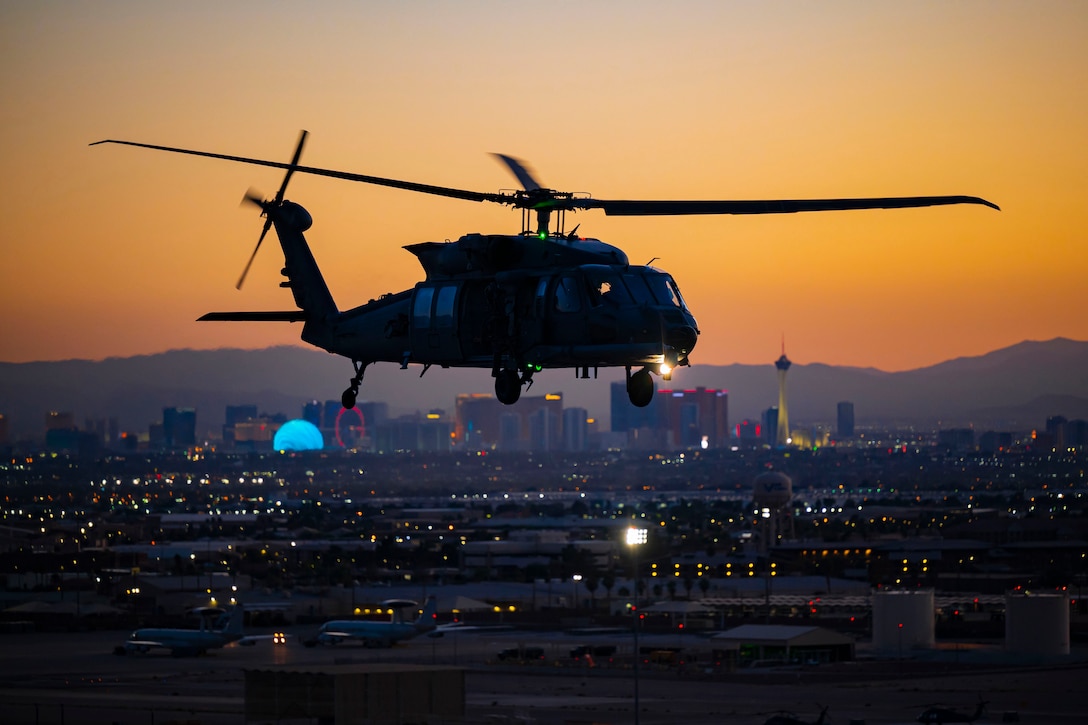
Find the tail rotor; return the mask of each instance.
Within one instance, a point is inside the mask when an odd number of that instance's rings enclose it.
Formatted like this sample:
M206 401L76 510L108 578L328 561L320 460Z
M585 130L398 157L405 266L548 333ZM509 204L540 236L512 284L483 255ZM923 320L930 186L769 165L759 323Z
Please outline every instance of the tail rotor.
M273 200L265 200L250 190L244 197L243 202L250 202L262 208L265 222L257 243L236 285L236 289L240 290L243 284L258 251L273 222L268 210L277 208L282 204L286 188L297 167L308 135L308 131L302 130L294 154L281 185Z

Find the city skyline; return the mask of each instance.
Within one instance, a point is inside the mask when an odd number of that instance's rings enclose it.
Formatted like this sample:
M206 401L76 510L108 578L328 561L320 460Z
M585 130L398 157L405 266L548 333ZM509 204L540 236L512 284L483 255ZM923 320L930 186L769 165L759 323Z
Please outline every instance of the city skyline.
M298 327L285 324L195 323L200 314L215 309L281 309L291 304L277 273L283 261L272 244L263 249L241 294L232 288L261 227L255 212L236 207L247 188L274 193L279 172L88 143L117 138L285 160L300 128L311 130L307 164L482 191L495 191L516 184L487 154L502 151L526 159L545 184L606 198L795 198L951 194L983 195L1004 211L970 207L716 218L618 219L591 212L578 214L579 232L622 247L635 263L651 260L675 276L703 332L691 359L698 364L762 363L784 331L800 365L811 361L903 371L1000 348L1027 339L1088 338L1081 278L1088 262L1077 219L1087 155L1088 104L1077 90L1088 56L1088 10L1076 3L833 3L817 6L629 3L622 14L594 3L559 27L532 8L488 3L416 6L335 3L304 9L250 5L189 7L117 2L87 6L5 4L3 8L6 176L3 195L8 261L0 275L1 361L121 358L173 349L298 344ZM455 238L467 232L516 232L516 212L315 178L296 178L289 193L314 214L313 251L341 308L414 285L423 275L402 245Z
M219 426L259 416L301 416L326 429L341 411L339 400L327 395L339 369L333 357L306 348L285 347L254 351L185 351L100 362L0 364L0 421L13 440L37 434L44 420L58 419L57 428L80 427L140 431L161 418L164 407L197 409L203 427L218 434ZM927 369L903 373L814 365L791 366L792 431L808 440L818 424L830 430L837 419L842 426L842 402L850 401L850 422L856 402L860 426L921 426L932 429L973 427L1023 432L1041 428L1051 416L1088 420L1088 393L1082 373L1088 363L1088 342L1055 340L1044 343L1023 343L976 358L949 361ZM461 398L484 401L492 410L487 427L493 437L506 414L522 418L516 438L530 434L530 417L535 403L552 398L565 409L578 408L597 421L599 431L659 425L664 408L635 408L627 400L621 374L604 373L596 380L573 379L559 371L548 371L523 403L503 407L486 390L490 377L475 370L448 370L422 377L392 366L377 367L359 407L369 422L405 416L455 415ZM774 363L755 366L695 366L678 371L669 385L657 387L681 407L666 413L677 442L688 444L699 440L679 431L695 423L712 448L723 433L749 419L770 429L773 442L777 418ZM721 397L720 413L696 412L683 400L701 389Z

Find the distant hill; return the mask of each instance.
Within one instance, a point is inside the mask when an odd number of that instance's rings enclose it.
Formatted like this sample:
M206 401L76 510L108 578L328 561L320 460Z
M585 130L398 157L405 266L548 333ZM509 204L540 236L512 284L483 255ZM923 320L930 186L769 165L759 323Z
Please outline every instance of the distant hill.
M257 404L261 412L298 416L307 400L337 400L353 372L347 360L310 348L283 346L259 350L179 350L153 355L90 361L0 363L0 412L7 417L12 437L40 436L48 410L71 411L80 426L85 420L115 417L123 430L146 431L148 423L161 421L164 406L195 407L200 432L220 429L226 405ZM902 423L1010 430L1042 426L1049 414L1088 419L1088 342L1060 338L1043 342L1025 342L977 357L962 358L921 369L896 373L863 368L794 364L787 377L791 423L833 422L838 401L853 401L858 424ZM383 363L368 369L359 399L385 400L394 414L434 409L453 410L456 393L493 392L488 370L432 369L420 379L421 366L404 369ZM678 371L671 383L659 383L659 387L688 388L699 386L729 389L730 421L753 418L777 402L777 379L773 364L760 365L694 366ZM563 392L566 406L585 407L591 415L608 421L610 381L622 380L622 371L602 370L599 380L578 380L572 370L541 372L526 395Z

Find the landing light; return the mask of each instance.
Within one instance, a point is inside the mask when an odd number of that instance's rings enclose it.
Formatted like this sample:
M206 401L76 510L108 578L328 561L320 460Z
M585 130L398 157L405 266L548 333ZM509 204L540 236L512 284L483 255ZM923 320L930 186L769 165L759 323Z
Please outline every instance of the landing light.
M666 363L662 363L659 367L659 372L664 380L671 380L671 373L673 369L670 365Z

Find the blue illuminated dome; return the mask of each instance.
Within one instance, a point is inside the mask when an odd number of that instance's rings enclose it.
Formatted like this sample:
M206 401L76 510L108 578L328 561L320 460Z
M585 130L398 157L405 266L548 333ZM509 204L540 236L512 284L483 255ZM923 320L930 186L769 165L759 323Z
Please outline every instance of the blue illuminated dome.
M273 446L276 451L306 451L323 449L323 437L318 428L308 421L299 419L295 419L288 422L279 428L274 437Z

